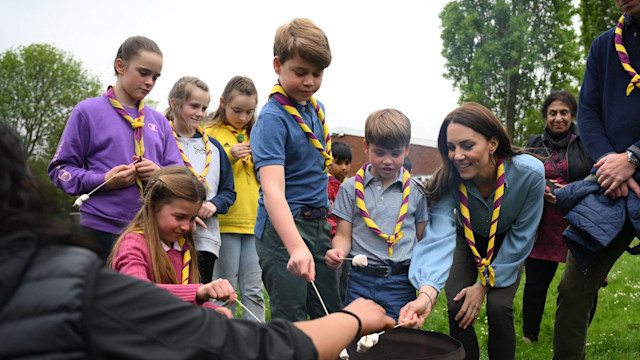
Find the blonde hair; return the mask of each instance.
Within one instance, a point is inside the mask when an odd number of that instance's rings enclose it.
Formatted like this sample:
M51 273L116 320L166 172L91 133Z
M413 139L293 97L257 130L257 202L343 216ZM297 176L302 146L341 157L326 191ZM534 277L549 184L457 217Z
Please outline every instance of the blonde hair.
M330 65L332 58L328 40L324 32L310 20L306 18L297 18L289 23L281 26L277 29L274 42L274 56L277 56L282 64L297 54L303 59L313 64L322 69L326 68Z
M365 141L369 144L373 144L390 149L401 147L405 148L409 145L411 137L411 124L409 119L399 110L389 108L376 111L370 114L367 118L365 124Z
M255 96L257 106L257 90L253 81L249 77L241 76L235 76L229 80L225 87L221 96L226 104L230 103L235 95ZM211 114L209 124L207 124L206 128L212 128L216 126L223 126L225 121L227 121L227 117L225 108L221 104L216 111ZM247 136L249 136L252 128L255 123L257 115L254 110L253 116L246 126L247 128Z
M169 108L166 109L165 114L166 118L170 121L178 119L182 120L181 109L182 105L189 99L194 88L198 88L203 91L209 93L209 87L204 81L192 76L184 76L175 83L169 93L168 99L169 101ZM172 105L171 99L174 100Z
M174 269L168 256L162 247L155 215L162 207L179 199L201 204L206 198L206 190L204 186L187 168L180 166L172 166L159 169L145 187L142 207L128 226L123 230L122 234L114 245L107 263L112 266L114 256L124 237L128 233L141 231L149 250L153 275L153 282L163 284L180 284L181 282L176 278ZM193 230L184 235L185 240L191 254L190 273L190 283L199 283L199 275Z

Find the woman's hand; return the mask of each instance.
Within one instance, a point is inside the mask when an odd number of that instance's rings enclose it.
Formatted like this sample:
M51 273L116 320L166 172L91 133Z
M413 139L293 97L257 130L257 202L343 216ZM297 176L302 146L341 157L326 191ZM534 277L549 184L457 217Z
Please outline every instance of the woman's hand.
M425 320L430 314L437 302L438 293L436 289L428 285L425 285L420 288L420 292L415 300L408 303L399 311L398 323L403 323L403 326L407 327L418 328L422 326Z
M247 143L241 143L239 144L233 145L230 149L230 153L235 160L237 160L251 154L251 146Z
M214 311L216 311L220 313L226 317L230 319L233 319L233 315L230 309L221 306L214 309Z
M391 328L395 325L395 321L390 317L386 315L386 311L379 305L372 301L361 298L358 298L345 307L344 309L351 312L360 318L362 325L361 332L356 336L360 336Z
M201 301L207 301L210 299L215 299L223 301L229 301L229 303L233 304L237 297L236 292L230 284L227 279L218 279L208 283L200 286L197 291L197 300Z
M459 321L459 326L465 329L469 326L475 323L479 312L482 306L486 294L490 289L478 282L473 285L462 289L454 298L453 300L457 302L464 298L463 306L455 317L455 321Z

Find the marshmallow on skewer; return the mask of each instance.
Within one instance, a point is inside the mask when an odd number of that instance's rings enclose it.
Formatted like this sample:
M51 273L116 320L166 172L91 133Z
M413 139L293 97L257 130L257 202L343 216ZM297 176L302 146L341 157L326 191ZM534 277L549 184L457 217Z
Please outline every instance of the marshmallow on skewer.
M365 267L368 265L368 261L366 255L361 254L359 255L355 255L352 259L352 265L354 266L361 267Z
M89 200L90 196L87 194L83 194L77 198L74 203L73 206L79 208L82 206L85 201Z
M350 358L346 348L345 348L340 352L339 357L342 360L349 360L349 358Z
M379 338L379 334L375 333L374 334L366 335L360 338L360 339L357 343L357 352L359 353L363 353L367 351L372 347L378 343Z

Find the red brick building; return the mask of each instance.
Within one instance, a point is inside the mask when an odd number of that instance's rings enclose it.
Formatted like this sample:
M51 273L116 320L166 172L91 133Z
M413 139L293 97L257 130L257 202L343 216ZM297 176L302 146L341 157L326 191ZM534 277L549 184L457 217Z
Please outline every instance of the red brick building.
M436 141L417 138L412 138L409 157L412 163L412 170L413 176L421 177L433 174L440 161ZM364 130L360 130L340 127L331 130L331 135L332 141L337 141L346 143L351 147L353 155L352 167L349 176L354 176L356 172L368 159L363 147L364 135Z

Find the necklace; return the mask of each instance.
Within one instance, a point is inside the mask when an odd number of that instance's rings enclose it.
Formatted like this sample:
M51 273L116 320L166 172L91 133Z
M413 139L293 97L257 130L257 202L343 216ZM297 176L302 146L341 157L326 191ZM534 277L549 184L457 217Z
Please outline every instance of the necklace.
M143 138L144 116L144 105L142 99L138 103L138 111L136 120L132 118L117 99L113 87L109 85L107 92L105 93L116 112L124 119L129 122L133 130L134 134L135 153L141 160L145 154ZM143 186L142 181L139 175L136 175L136 182L142 196L143 190Z
M617 53L623 67L631 77L631 80L627 87L626 94L628 97L633 90L635 86L640 88L640 76L633 68L630 64L629 58L625 47L623 43L622 36L624 25L625 13L620 17L616 26L614 40Z
M495 237L502 199L504 192L504 186L505 180L503 158L497 158L497 175L496 188L494 196L494 206L491 223L486 257L482 258L477 250L474 235L471 226L469 204L467 190L465 184L461 182L459 188L459 196L461 212L464 219L464 231L467 242L475 259L482 284L486 285L484 270L488 268L489 276L489 284L493 287L495 280L495 274L493 269L490 265L494 250Z
M410 190L410 175L408 171L403 171L403 185L402 183L403 195L402 202L399 213L394 232L392 235L388 235L382 232L376 224L371 218L369 213L366 208L364 198L364 181L363 181L366 169L369 164L367 161L358 171L355 176L356 205L360 211L366 225L377 235L386 240L389 251L389 256L392 257L393 251L393 246L403 237L403 231L401 231L402 224L407 215Z
M276 101L296 120L300 127L305 133L313 146L317 149L324 158L325 173L327 172L333 160L331 154L331 140L328 127L326 123L324 113L313 96L310 100L323 125L323 131L325 139L326 149L306 124L297 110L290 101L285 91L279 83L273 87L269 97L275 97Z
M209 190L211 188L205 178L208 172L210 166L211 160L211 155L210 142L208 137L201 127L197 127L196 132L201 133L205 145L206 159L204 168L201 174L198 174L193 167L185 153L179 141L178 133L176 133L173 121L171 121L170 124L172 128L174 137L176 141L178 147L183 160L186 166L198 179L206 185Z

